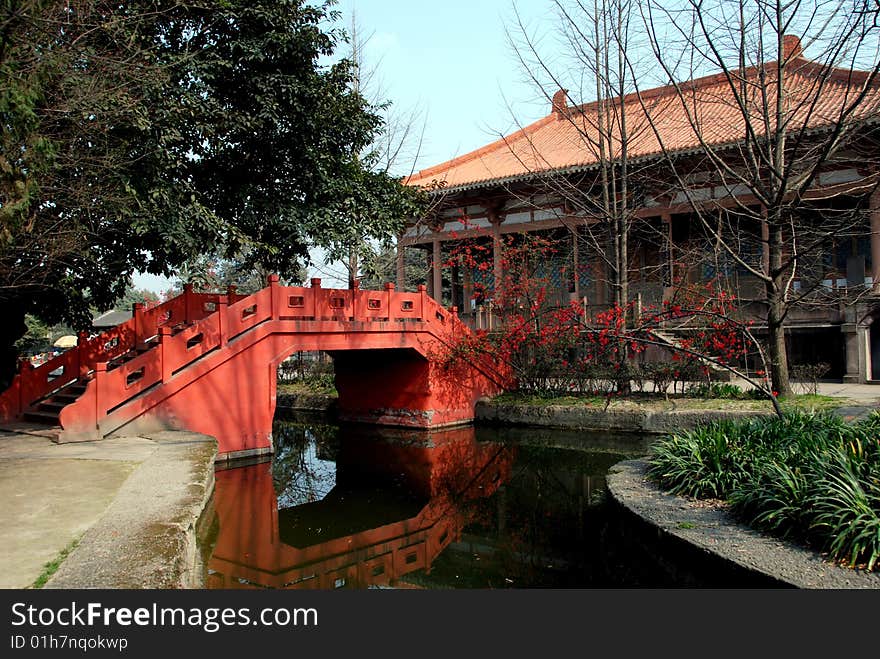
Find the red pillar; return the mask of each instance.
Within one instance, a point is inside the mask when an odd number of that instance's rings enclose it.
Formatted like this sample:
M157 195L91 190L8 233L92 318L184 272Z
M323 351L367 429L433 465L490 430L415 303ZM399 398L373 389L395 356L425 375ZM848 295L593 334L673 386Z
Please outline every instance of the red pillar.
M192 306L193 290L193 286L190 282L184 285L184 321L188 323L193 320L191 306Z
M164 383L170 381L172 374L172 367L170 357L168 353L168 347L171 337L171 329L164 325L159 328L159 345L161 365L162 381Z
M219 299L217 303L217 307L219 331L219 347L222 348L228 343L228 331L229 327L228 312L228 305L227 301L223 299Z
M95 367L94 385L95 387L95 413L96 411L95 426L97 427L99 421L106 416L107 410L109 407L109 402L107 399L106 386L107 362L96 362Z
M88 346L88 334L83 331L77 333L77 345L79 365L79 377L85 377L91 369Z
M270 289L271 313L272 319L278 319L281 315L281 296L279 288L279 276L276 274L270 274L267 279L267 284Z
M142 347L143 343L144 335L143 319L142 316L144 308L144 303L133 303L132 308L132 316L134 327L133 345L136 350Z

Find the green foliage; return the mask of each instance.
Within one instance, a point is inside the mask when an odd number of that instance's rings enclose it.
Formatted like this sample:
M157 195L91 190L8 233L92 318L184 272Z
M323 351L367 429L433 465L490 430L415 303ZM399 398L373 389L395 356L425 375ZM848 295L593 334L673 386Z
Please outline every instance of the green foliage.
M50 329L48 325L32 315L29 314L25 316L25 324L27 328L27 332L16 342L16 346L19 351L24 354L28 354L47 350L51 348L50 333Z
M334 366L332 360L318 358L312 353L297 353L280 364L277 371L277 382L279 390L288 393L311 393L331 395L336 395Z
M343 34L333 26L332 2L313 4L302 0L96 1L16 0L7 4L0 38L0 220L0 302L12 317L0 336L0 376L15 363L6 349L26 331L20 320L28 312L51 324L63 319L79 330L91 324L91 308L106 309L123 296L134 270L167 275L199 256L241 259L242 268L296 278L312 244L334 251L355 236L384 239L399 232L401 221L422 203L420 193L384 173L371 171L359 156L382 128L378 110L352 89L352 69L344 59L327 65Z
M651 448L652 454L649 476L673 494L702 498L724 498L749 476L749 456L735 439L738 435L736 422L730 421L716 421L694 430L684 432L654 443Z
M718 423L665 438L653 445L649 477L671 492L688 496L721 498L730 502L733 513L757 528L811 545L852 566L861 563L873 570L880 558L880 443L877 438L880 416L876 413L861 423L850 425L834 414L790 412L783 418L763 418L737 423Z
M144 304L148 308L157 305L160 301L159 297L155 292L145 289L140 289L130 286L125 292L122 298L116 303L115 308L123 310L130 310L133 304L138 303Z
M701 398L738 399L743 397L744 393L740 387L729 383L719 382L702 382L693 384L687 391L689 396Z

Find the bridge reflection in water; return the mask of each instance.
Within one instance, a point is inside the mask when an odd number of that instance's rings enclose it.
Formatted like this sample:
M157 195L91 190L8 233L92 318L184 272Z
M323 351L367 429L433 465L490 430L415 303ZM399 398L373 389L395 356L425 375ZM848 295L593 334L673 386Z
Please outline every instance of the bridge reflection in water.
M510 478L516 450L511 444L477 441L473 426L437 431L420 431L365 428L344 434L337 447L317 436L312 442L280 440L274 462L217 471L214 502L220 530L208 565L207 588L283 588L287 589L394 586L403 576L420 570L430 574L433 561L450 543L457 541L478 510L474 503L493 494Z

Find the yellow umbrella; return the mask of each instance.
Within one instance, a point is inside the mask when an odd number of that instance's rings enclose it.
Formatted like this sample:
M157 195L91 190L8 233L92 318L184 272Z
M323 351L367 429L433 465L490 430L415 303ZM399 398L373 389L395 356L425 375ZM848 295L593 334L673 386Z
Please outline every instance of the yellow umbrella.
M77 336L73 335L63 335L54 342L53 346L59 348L63 348L65 349L73 347L77 345Z

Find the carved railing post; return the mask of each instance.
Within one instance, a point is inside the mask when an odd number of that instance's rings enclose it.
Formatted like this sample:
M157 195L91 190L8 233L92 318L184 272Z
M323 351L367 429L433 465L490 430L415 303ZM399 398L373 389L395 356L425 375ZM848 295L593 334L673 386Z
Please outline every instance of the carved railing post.
M358 301L361 296L360 286L360 282L359 278L354 278L352 282L351 300L352 310L352 320L356 321L358 318Z
M225 347L228 341L229 321L227 300L220 298L217 303L219 337L219 347Z
M426 292L426 286L423 284L418 284L417 290L419 294L420 300L420 318L422 322L426 322L430 320L426 312L426 307L428 306L426 302L427 293Z
M192 308L193 292L193 283L188 283L184 285L184 290L183 294L184 298L184 320L187 324L193 320Z
M18 406L17 415L23 414L24 410L30 405L29 392L31 381L31 373L34 369L32 364L28 359L24 359L20 362L19 373L17 380L18 392Z
M134 328L133 346L135 350L140 349L143 345L145 333L144 330L143 319L144 303L132 303L132 316Z
M108 395L107 388L107 362L100 361L95 364L94 386L95 388L95 427L97 430L99 420L104 417L107 411L111 405L107 399Z
M271 319L276 320L281 317L281 296L279 288L279 276L276 274L270 274L267 279L267 283L270 289Z
M77 343L78 373L80 378L87 376L91 368L89 363L88 344L88 334L83 331L77 333Z
M311 290L312 308L312 317L316 320L320 319L318 312L318 301L319 295L318 290L321 289L321 278L311 278L310 281Z
M159 357L161 361L161 375L163 384L167 382L172 378L172 369L170 343L171 339L171 329L164 325L159 328L159 348L160 352Z
M387 282L383 285L386 292L388 315L389 322L394 320L394 311L392 303L394 295L395 283Z

